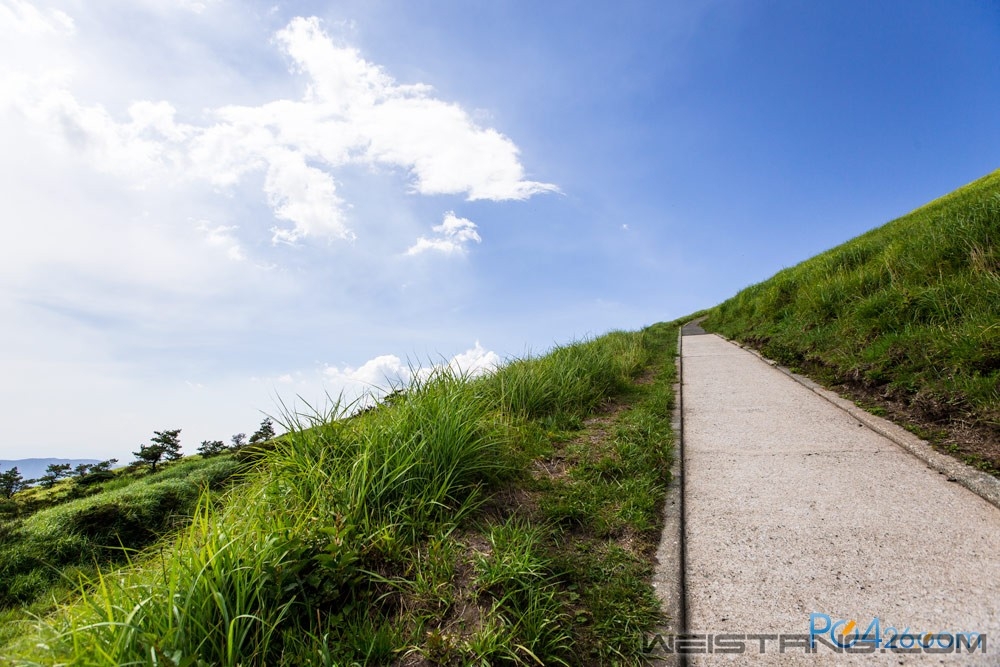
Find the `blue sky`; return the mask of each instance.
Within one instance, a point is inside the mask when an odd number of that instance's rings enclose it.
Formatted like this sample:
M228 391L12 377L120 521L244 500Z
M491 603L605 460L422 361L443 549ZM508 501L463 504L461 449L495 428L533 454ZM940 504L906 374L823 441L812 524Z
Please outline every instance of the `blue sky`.
M295 406L412 375L415 367L448 362L470 370L615 328L634 329L716 304L745 287L1000 167L1000 6L990 2L665 2L375 1L264 3L223 0L0 0L0 169L5 243L0 244L0 456L128 457L154 430L181 428L185 450L253 428L282 401Z

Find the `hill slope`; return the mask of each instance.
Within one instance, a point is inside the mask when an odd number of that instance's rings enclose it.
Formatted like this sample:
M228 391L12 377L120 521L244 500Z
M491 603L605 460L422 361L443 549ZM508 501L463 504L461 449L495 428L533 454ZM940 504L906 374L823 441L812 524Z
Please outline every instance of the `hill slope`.
M337 404L314 416L288 415L287 432L255 453L235 486L219 493L206 489L195 506L170 513L177 530L123 561L66 575L67 585L80 584L46 607L0 610L0 664L97 664L214 665L645 664L645 637L663 620L651 579L673 453L671 429L677 331L675 324L658 324L636 333L617 332L557 349L542 358L515 359L476 377L442 366L370 411ZM114 543L117 528L68 503L0 532L45 527L49 544L68 544L82 523L100 530L100 544ZM23 560L26 539L14 539L4 563ZM106 499L99 517L118 515L119 498Z
M711 311L705 327L761 349L763 353L849 393L876 412L890 414L943 449L983 469L1000 474L1000 240L1000 171L996 171L944 197L744 290Z

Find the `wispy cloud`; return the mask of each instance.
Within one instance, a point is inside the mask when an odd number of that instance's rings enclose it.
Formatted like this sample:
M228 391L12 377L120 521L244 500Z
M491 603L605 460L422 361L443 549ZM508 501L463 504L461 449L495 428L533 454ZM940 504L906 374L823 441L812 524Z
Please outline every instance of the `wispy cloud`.
M5 4L0 4L0 32L12 31L25 35L35 36L53 34L72 35L75 31L75 23L66 13L55 9L42 10L23 0L6 0Z
M209 221L202 220L197 222L197 229L205 235L206 242L211 246L219 247L225 251L228 258L235 261L242 261L246 259L244 252L240 244L235 235L235 231L240 228L236 225L212 225Z

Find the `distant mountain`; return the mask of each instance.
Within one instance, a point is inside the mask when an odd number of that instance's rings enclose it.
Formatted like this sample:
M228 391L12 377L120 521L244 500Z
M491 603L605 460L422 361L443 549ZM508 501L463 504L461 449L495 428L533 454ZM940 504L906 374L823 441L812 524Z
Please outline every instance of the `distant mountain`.
M80 464L92 464L100 462L98 459L74 459L52 458L28 458L17 460L0 460L0 471L5 471L17 466L19 472L24 479L36 479L45 474L46 468L51 464L70 464L72 468Z

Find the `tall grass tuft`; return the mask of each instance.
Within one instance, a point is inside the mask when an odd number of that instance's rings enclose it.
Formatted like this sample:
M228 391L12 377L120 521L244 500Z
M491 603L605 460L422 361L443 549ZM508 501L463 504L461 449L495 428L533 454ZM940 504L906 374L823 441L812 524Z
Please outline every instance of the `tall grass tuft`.
M601 338L558 348L543 358L514 360L497 370L485 383L487 393L499 409L523 418L532 419L547 416L577 417L590 411L604 398L625 388L633 377L648 362L648 354L640 335L623 332L613 332Z

